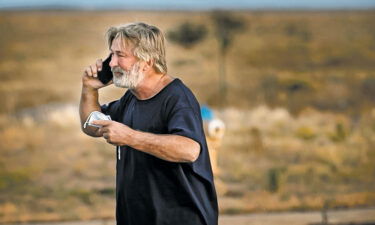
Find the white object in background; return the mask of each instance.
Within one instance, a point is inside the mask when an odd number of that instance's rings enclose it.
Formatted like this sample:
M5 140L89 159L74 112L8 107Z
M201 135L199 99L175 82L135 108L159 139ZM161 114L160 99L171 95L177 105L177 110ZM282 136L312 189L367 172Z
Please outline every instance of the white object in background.
M108 115L101 113L103 112L96 111L92 111L94 112L91 112L89 116L83 126L85 129L87 126L87 125L99 128L101 127L100 125L96 125L92 124L93 121L98 120L111 120L111 117Z
M225 130L225 124L219 119L212 119L208 124L208 136L215 139L221 139L223 137Z

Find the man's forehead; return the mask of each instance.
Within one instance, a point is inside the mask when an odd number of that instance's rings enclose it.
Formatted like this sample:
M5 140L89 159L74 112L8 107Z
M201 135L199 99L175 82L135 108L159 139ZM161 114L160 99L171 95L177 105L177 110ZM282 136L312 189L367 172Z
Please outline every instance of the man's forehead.
M115 38L112 42L112 45L110 46L110 50L114 52L116 51L119 52L131 52L132 48L128 42L118 37L119 38Z

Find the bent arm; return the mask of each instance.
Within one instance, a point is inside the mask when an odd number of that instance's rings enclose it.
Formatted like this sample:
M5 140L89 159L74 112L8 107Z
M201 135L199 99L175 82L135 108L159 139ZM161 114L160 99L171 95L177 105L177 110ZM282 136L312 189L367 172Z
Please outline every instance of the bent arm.
M102 60L98 59L96 63L86 68L83 74L82 79L82 89L80 102L79 111L81 123L81 128L83 132L90 136L95 137L100 137L99 129L94 127L88 126L85 129L83 126L91 112L96 111L101 111L101 109L98 100L98 90L101 88L112 84L112 81L107 84L103 84L97 77L97 73L102 69Z
M193 139L178 135L168 134L154 134L135 130L123 124L113 121L97 120L92 122L94 124L102 126L98 131L99 135L104 137L108 143L119 146L127 145L137 150L147 153L164 160L174 162L193 162L198 158L200 151L200 144Z
M138 131L134 131L133 137L131 140L130 146L136 149L153 155L164 160L175 162L194 162L198 158L200 151L200 147L199 143L189 138L177 135L163 135L147 133Z

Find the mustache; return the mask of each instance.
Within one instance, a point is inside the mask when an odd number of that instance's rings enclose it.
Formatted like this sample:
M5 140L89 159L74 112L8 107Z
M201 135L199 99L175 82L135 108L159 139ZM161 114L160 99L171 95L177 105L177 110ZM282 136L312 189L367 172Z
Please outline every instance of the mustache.
M123 73L124 71L119 67L115 67L111 68L112 73Z

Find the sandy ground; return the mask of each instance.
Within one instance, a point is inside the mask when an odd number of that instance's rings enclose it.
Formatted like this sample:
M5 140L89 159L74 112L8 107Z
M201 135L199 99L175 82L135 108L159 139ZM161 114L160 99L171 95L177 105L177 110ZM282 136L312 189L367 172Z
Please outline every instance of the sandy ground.
M320 211L313 211L311 212L293 212L271 213L257 213L242 215L223 215L219 217L219 225L307 225L318 224L322 222L322 216ZM328 211L328 220L329 224L350 224L354 225L361 224L367 224L365 225L375 224L375 208L368 208L364 209L349 209ZM113 221L102 221L98 220L96 221L85 221L65 222L43 223L24 223L21 225L93 225L112 225L116 223Z

